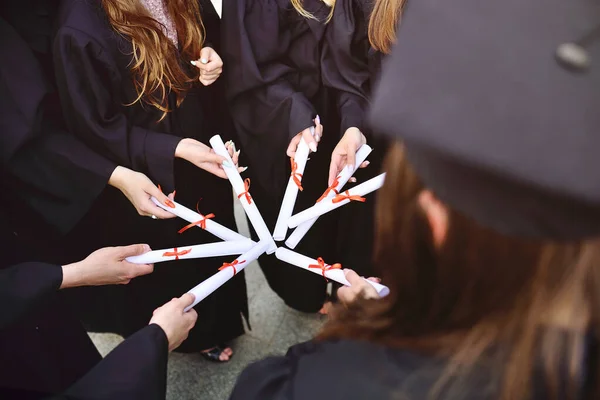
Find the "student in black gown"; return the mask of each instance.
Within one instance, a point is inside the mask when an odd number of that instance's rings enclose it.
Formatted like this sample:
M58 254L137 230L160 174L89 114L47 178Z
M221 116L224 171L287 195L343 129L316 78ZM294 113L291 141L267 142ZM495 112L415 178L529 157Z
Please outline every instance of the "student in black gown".
M269 228L273 230L278 216L286 185L292 172L289 157L293 156L302 136L312 150L302 180L303 191L299 192L295 212L313 205L327 187L328 156L332 151L336 138L324 133L323 129L336 133L338 123L336 109L321 82L320 69L320 53L325 31L325 22L332 10L327 3L320 0L297 1L283 0L225 0L223 6L223 55L227 67L225 71L227 97L235 127L250 169L251 183L250 190ZM305 273L270 256L264 256L258 260L270 286L290 307L306 312L317 312L322 306L326 296L326 285L322 277ZM297 251L312 257L322 257L332 263L334 254L330 237L335 228L336 216L331 214L319 219L299 245ZM311 134L311 128L315 128L315 139ZM314 120L318 114L321 124Z
M224 160L203 143L216 133L229 134L219 130L227 124L211 112L211 97L220 95L206 87L213 83L221 73L222 61L210 46L203 46L204 36L199 12L200 4L190 1L179 3L155 1L104 1L88 2L65 0L60 3L53 53L58 89L67 126L71 132L96 151L116 163L144 174L170 192L177 188L177 201L193 208L198 203L202 214L214 213L218 222L235 230L231 189L221 165ZM124 290L112 288L103 298L96 293L78 293L84 320L90 330L115 332L127 336L143 326L154 308L211 276L228 257L160 263L151 277L138 280ZM190 229L181 235L177 233L186 223L179 220L140 219L121 196L108 191L85 219L65 238L64 243L71 251L84 252L92 246L103 246L131 242L132 238L148 243L155 249L219 241L202 229ZM242 315L248 316L245 282L242 274L195 307L204 323L191 331L189 340L178 350L186 352L202 352L203 356L214 361L227 361L233 351L223 344L243 334ZM235 160L232 144L227 144ZM213 7L207 0L202 6Z
M600 4L580 0L571 2L532 0L526 7L518 0L484 4L476 0L443 1L423 0L407 3L396 46L384 66L381 82L375 93L370 119L375 129L400 142L389 150L385 167L388 174L377 205L376 266L392 293L382 300L353 272L345 272L353 287L339 289L339 298L348 305L334 308L326 325L316 341L292 347L285 357L275 357L254 364L241 373L231 399L497 399L503 400L596 399L600 396L598 331L600 324L598 266L600 262L600 160L596 155L600 142L600 117L594 111L600 103L600 65L587 62L600 57Z
M382 61L389 52L396 37L396 27L405 0L337 0L326 32L322 60L322 72L324 85L331 90L336 99L341 119L340 140L332 154L329 175L329 185L347 164L354 165L355 153L361 145L367 143L374 149L368 159L369 169L357 171L355 179L362 182L379 173L388 145L388 141L373 134L371 127L367 124L366 117L373 90L380 76ZM374 229L374 213L377 193L373 193L365 203L352 202L339 211L338 235L337 239L338 262L353 268L365 276L372 276L373 240L365 238L372 234Z
M120 345L103 360L84 330L61 306L58 290L88 285L125 284L135 277L153 272L153 266L130 264L123 260L128 256L142 254L150 249L146 245L135 245L127 247L100 249L82 261L61 267L37 262L23 263L0 270L0 332L9 332L19 327L23 320L44 312L53 314L54 320L38 333L45 338L45 346L40 354L36 352L23 353L21 359L2 357L3 373L1 377L0 395L5 399L31 399L59 395L55 398L150 399L164 399L166 394L167 355L185 339L196 321L197 315L193 309L188 312L183 311L193 300L193 295L187 294L179 299L174 299L155 311L149 324ZM30 344L22 338L15 344L16 335L12 340L4 337L1 345L3 356L11 345L26 346ZM84 354L88 354L90 359L88 366L81 363ZM40 371L39 375L35 373L37 367ZM12 380L6 380L8 373ZM29 365L33 368L22 368Z

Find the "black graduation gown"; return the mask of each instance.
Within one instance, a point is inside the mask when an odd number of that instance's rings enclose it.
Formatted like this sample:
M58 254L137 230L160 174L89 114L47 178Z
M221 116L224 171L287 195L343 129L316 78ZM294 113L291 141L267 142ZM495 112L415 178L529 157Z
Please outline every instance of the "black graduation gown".
M322 57L322 73L324 85L330 89L335 97L341 120L340 138L349 127L359 128L367 138L367 143L374 149L368 159L371 163L367 169L356 171L357 185L381 172L383 160L388 146L387 141L373 134L367 123L366 117L372 92L380 75L383 54L373 49L370 45L368 37L368 24L374 2L367 0L337 0L332 18L327 27ZM377 192L367 196L366 203L353 202L341 208L338 228L337 243L338 260L344 265L355 270L361 275L370 276L377 274L372 265L373 250L374 216Z
M138 104L126 106L137 97L129 69L131 59L131 42L116 33L109 24L99 1L63 0L60 6L54 43L54 56L58 88L67 124L71 132L99 153L119 164L144 173L168 192L177 187L177 201L193 209L198 201L201 213L214 213L218 222L235 230L233 202L229 183L174 157L175 148L182 137L192 137L206 144L212 135L219 133L227 140L229 136L226 128L217 132L216 127L224 127L217 118L206 118L205 107L208 96L220 96L218 92L198 86L190 91L180 108L176 108L160 123L160 111ZM128 286L81 289L77 295L83 320L91 330L115 332L127 336L146 325L154 309L213 275L223 262L231 261L229 257L159 263L151 275L135 279ZM177 231L188 223L178 219L156 221L139 217L133 208L118 191L109 189L82 222L65 238L65 253L81 257L96 247L144 242L157 249L220 241L200 228L188 230L180 236ZM239 274L196 307L202 321L191 331L188 339L178 350L186 352L199 351L244 334L241 314L247 315L246 287L243 274ZM184 67L193 68L188 60L182 62ZM170 104L174 106L174 98L169 98Z
M318 400L339 400L394 399L417 400L430 398L434 388L446 371L447 361L439 357L423 355L412 351L389 348L365 342L342 340L335 342L308 342L291 347L284 357L271 357L251 365L242 372L230 396L230 400L252 400L256 399L297 400L305 399ZM445 386L436 398L440 399L483 400L497 399L501 380L499 374L493 372L488 364L475 366L469 375L452 387ZM588 357L578 380L580 390L577 399L590 399L595 376L594 363ZM532 400L545 400L551 397L544 386L541 365L534 372ZM590 336L587 348L591 353L594 341ZM565 358L562 365L567 365L569 360ZM560 399L573 398L561 395ZM564 368L566 378L568 368Z
M325 28L324 22L330 9L319 0L303 1L304 7L319 20L305 18L299 15L288 0L225 0L223 8L223 50L227 97L235 127L241 143L243 161L248 163L252 184L250 190L269 228L274 229L284 192L291 170L286 150L291 139L301 131L313 125L313 119L318 114L324 127L324 135L316 153L311 154L302 181L303 191L299 193L294 212L298 212L314 204L327 187L329 157L337 139L338 123L336 110L321 83L320 70L320 54ZM281 262L271 256L262 256L259 261L271 288L290 306L302 311L313 312L319 310L325 300L325 282L322 278ZM323 257L328 263L334 263L331 233L335 226L336 215L330 214L319 219L297 248L298 251L314 258Z
M145 327L119 346L103 360L84 330L78 322L63 311L57 293L62 281L62 269L57 266L39 263L23 263L0 270L0 303L2 307L0 314L0 347L2 358L0 394L3 399L27 399L40 398L65 392L56 399L164 399L166 392L166 375L168 352L168 341L162 329L156 324ZM52 313L52 321L41 316L36 327L40 337L38 341L27 341L32 337L26 336L15 342L17 337L8 338L3 334L22 327L22 322L34 315L41 315L40 311ZM26 353L15 352L10 348L29 349ZM87 354L87 364L82 361Z

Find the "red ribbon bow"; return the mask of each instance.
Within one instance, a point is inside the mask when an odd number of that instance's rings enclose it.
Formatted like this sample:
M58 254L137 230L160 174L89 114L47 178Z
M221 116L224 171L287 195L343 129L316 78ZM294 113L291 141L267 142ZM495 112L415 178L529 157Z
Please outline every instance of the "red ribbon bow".
M181 250L183 251L178 251L178 248L174 248L172 252L167 252L163 253L163 257L170 257L174 256L175 258L175 260L179 260L179 256L182 256L187 254L191 252L192 250L193 249Z
M326 278L325 272L330 270L337 269L341 269L342 265L338 263L331 265L326 264L323 259L320 256L317 260L318 264L309 265L308 268L320 269L322 270L322 274L326 281L327 281L327 276Z
M206 221L207 219L211 219L215 217L216 216L212 213L205 216L202 215L199 210L199 202L198 200L196 207L196 209L198 213L203 218L200 220L195 222L188 225L184 227L180 230L177 232L180 234L189 229L195 226L199 226L203 229L206 229Z
M164 203L164 205L170 208L176 208L176 206L171 200L167 198ZM161 192L162 194L162 189L160 185L158 185L158 188ZM176 192L175 190L173 193L173 196L175 196Z
M290 158L292 171L291 172L291 176L293 180L297 186L300 191L303 191L303 188L301 184L302 174L296 172L297 170L298 165L297 164L293 158Z
M333 191L336 195L339 193L336 188L339 184L339 176L337 176L331 186L327 188L325 192L322 195L317 201L317 203L321 201L326 198L330 191Z
M246 178L244 181L245 189L246 190L238 195L238 199L241 199L242 196L245 196L246 200L249 203L247 204L251 204L251 202L252 198L249 192L250 182L251 182L249 178Z
M237 272L235 265L242 264L246 262L245 260L241 261L238 261L237 259L230 263L223 263L223 264L218 270L220 271L230 267L233 268L233 276L235 276Z
M203 229L206 229L206 220L214 218L216 216L212 213L202 217L202 219L193 223L191 223L180 230L177 232L180 234L189 229L195 226L199 226Z
M338 194L332 201L333 203L337 203L346 200L364 202L367 200L365 198L357 195L350 195L348 190L342 194Z

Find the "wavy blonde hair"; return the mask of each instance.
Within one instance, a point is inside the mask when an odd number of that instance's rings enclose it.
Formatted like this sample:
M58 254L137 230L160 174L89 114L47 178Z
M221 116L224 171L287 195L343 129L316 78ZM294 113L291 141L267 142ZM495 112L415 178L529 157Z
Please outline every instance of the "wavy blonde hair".
M303 0L290 0L292 5L300 15L306 18L317 20L317 18L303 7ZM327 23L331 20L336 0L320 0L324 3L330 8L330 12L326 20Z
M407 0L376 0L374 7L369 20L368 35L371 46L382 53L389 54L393 45L396 40L396 33L397 25L402 15L402 10Z
M204 41L204 30L198 2L194 0L170 0L166 2L168 12L175 25L181 50L177 49L164 33L162 25L152 17L139 0L102 0L102 5L114 30L131 41L133 48L133 59L131 65L131 72L138 97L128 105L132 105L138 102L144 102L163 112L159 121L164 119L169 111L168 97L171 92L176 93L176 106L180 105L189 89L199 78L199 71L195 68L188 71L182 67L182 63L187 64L199 57Z

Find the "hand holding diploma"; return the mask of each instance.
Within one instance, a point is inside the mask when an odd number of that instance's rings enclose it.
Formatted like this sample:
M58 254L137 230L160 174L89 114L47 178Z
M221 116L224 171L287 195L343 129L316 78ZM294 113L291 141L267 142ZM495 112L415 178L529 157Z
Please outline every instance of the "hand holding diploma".
M217 154L226 158L230 165L224 163L224 170L232 186L235 193L240 200L243 207L261 242L268 243L267 254L273 254L277 248L272 236L263 219L259 211L255 202L252 198L249 191L250 183L248 179L243 181L236 167L234 167L229 154L220 136L217 135L211 138L210 143Z
M373 277L366 280L362 278L352 270L346 269L344 273L347 280L350 284L350 286L345 286L338 289L337 294L340 301L346 305L349 305L360 298L367 299L378 299L380 296L373 286L368 283L369 281L376 282Z
M385 180L385 173L384 173L363 183L356 186L349 190L339 194L334 197L329 199L325 199L313 206L291 217L288 221L288 227L293 228L300 224L315 218L349 203L351 201L365 201L365 199L361 197L374 191L382 187Z
M347 286L351 286L351 284L346 278L344 272L339 264L329 265L320 259L316 260L284 248L278 248L276 252L276 257L280 260L315 273L322 275L326 278L330 279ZM375 282L361 278L365 282L372 286L380 297L386 297L389 293L389 288L385 286Z
M342 138L338 143L332 153L329 174L329 185L332 186L335 178L341 173L344 168L348 166L351 168L355 165L359 149L367 143L365 136L358 128L352 127L347 129ZM357 165L362 168L368 167L368 162L362 163L362 162Z
M160 250L150 251L144 254L128 257L125 261L136 264L151 264L168 261L183 259L218 257L232 255L239 255L251 249L256 244L248 239L240 241L221 242L174 248Z
M265 252L269 245L269 242L259 242L247 252L238 257L238 258L230 263L225 263L219 268L217 273L212 276L193 288L188 292L194 295L195 299L192 304L186 307L185 310L186 312L211 294L251 263L257 259Z
M324 199L331 199L337 195L359 167L361 167L372 150L370 146L364 144L359 148L354 157L354 165L348 165L342 169L341 173L336 177L334 179L321 198L316 201L319 202ZM294 249L318 219L318 217L316 217L299 225L293 232L287 240L285 244L292 249Z

